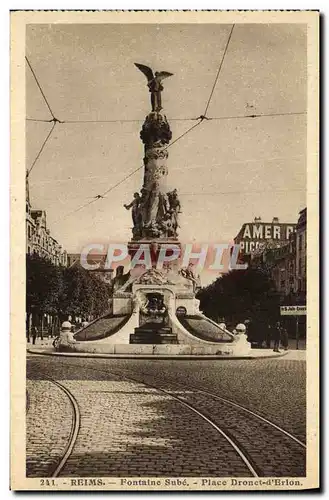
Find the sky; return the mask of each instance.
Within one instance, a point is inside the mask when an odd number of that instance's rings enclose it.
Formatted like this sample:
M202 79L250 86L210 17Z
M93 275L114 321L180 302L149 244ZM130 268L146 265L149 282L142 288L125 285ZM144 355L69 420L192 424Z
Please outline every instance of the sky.
M142 165L143 147L139 134L143 122L150 109L150 99L144 75L134 66L134 62L145 64L154 70L171 72L175 75L164 80L163 107L175 139L196 122L187 119L199 117L204 112L232 25L173 25L54 24L50 25L28 25L26 36L26 53L56 118L70 121L89 120L96 123L58 123L30 175L30 197L33 208L46 210L48 227L56 239L70 252L78 252L88 243L125 242L131 239L131 214L123 207L142 186L143 170L137 172L102 199L81 210L77 209L114 185ZM293 223L297 221L298 213L306 205L306 97L307 58L305 25L287 24L237 24L234 29L207 114L223 120L205 121L169 149L168 168L168 189L177 188L182 206L179 238L181 242L229 242L236 236L243 223L253 221L256 215L268 223L276 216L283 222ZM26 116L30 119L51 120L50 113L28 66L26 72ZM50 123L26 121L26 167L30 168L51 127ZM242 118L249 114L274 114L305 113L293 115ZM97 120L120 120L110 123L97 123Z

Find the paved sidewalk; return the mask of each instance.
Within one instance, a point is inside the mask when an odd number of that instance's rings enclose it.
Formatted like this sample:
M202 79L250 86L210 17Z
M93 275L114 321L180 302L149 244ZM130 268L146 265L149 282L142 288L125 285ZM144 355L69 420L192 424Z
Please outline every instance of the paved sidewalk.
M290 350L292 351L287 351L287 355L283 358L286 360L293 360L306 361L306 350Z
M59 387L47 380L27 380L27 385L28 403L26 421L26 473L27 477L49 477L54 471L59 461L65 450L69 440L72 423L72 410L70 402L66 396Z
M36 343L34 345L32 342L32 337L29 342L26 343L27 348L33 348L48 347L52 347L53 342L55 339L55 337L44 337L43 339L39 338L36 339Z

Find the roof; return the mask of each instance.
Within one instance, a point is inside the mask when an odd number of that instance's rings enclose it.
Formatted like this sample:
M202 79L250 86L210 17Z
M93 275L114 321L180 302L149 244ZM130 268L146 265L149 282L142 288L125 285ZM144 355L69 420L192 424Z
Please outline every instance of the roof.
M299 218L297 224L296 229L301 229L305 227L306 227L307 223L307 208L305 208L299 212Z

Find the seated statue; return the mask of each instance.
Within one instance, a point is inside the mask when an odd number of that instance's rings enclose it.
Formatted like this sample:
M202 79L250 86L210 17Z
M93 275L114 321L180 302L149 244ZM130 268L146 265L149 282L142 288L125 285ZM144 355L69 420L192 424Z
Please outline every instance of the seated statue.
M55 349L61 351L65 351L70 350L70 348L76 341L74 337L74 334L72 330L72 326L70 322L65 320L62 324L60 333L59 337L58 337L54 340L53 345Z

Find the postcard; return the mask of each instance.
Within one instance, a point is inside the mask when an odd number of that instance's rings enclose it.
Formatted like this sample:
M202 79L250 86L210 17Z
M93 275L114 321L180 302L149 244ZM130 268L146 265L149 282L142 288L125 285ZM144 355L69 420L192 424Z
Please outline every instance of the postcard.
M11 490L72 491L178 491L303 490L319 487L319 11L16 11L11 16Z

